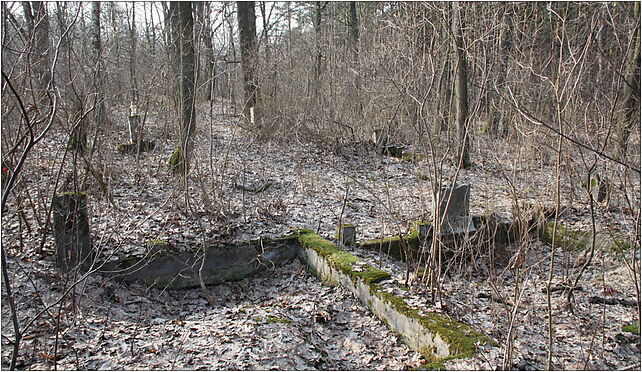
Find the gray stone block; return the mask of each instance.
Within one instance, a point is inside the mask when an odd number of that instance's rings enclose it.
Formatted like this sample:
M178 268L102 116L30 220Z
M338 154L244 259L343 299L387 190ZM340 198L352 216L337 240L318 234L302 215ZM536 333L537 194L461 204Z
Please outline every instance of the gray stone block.
M438 194L438 200L439 204L436 223L441 222L440 235L453 235L472 232L476 231L473 221L469 214L470 186L468 183L458 183L453 187L442 187Z

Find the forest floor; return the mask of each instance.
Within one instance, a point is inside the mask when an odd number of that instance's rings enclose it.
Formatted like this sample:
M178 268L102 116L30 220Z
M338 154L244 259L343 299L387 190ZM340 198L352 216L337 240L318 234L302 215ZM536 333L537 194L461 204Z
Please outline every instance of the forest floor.
M46 239L42 252L38 252L46 214L29 204L44 204L53 191L73 191L73 178L62 176L56 186L56 177L66 149L66 135L55 131L33 153L22 176L23 199L12 198L2 218L2 245L8 249L13 283L22 325L47 307L26 332L18 365L24 369L75 369L410 369L425 362L353 297L340 287L324 287L297 262L241 281L206 288L217 304L210 307L203 289L161 290L107 281L99 275L71 278L55 273L53 237ZM146 139L157 142L155 150L135 156L117 153L115 145L128 142L124 122L116 121L117 128L101 135L101 169L111 197L103 197L93 181L88 189L93 244L116 258L144 254L150 239L163 239L179 249L220 242L239 242L262 237L283 236L293 228L310 228L330 239L338 222L357 224L359 240L407 233L409 221L430 218L434 177L428 159L411 162L377 154L363 144L337 146L293 136L277 141L260 140L238 126L238 117L213 113L205 106L199 108L200 123L195 133L197 147L187 184L167 172L166 161L174 146L161 117L148 116ZM498 341L501 347L482 347L474 358L447 362L447 369L501 369L510 327L515 338L511 369L546 369L548 316L545 288L549 273L550 246L535 239L526 246L526 263L518 276L510 267L490 267L484 255L474 261L454 263L443 283L443 296L438 302L431 301L427 289L415 277L407 295L415 304L443 312ZM599 251L582 277L570 310L561 292L552 295L554 337L553 366L562 369L617 369L640 365L640 337L621 330L639 316L635 307L589 303L590 296L636 300L636 283L621 254ZM471 214L494 213L512 219L516 199L520 206L553 206L555 202L555 167L524 152L516 156L501 140L490 146L475 142L474 167L460 172L457 180L471 183ZM567 227L589 230L590 217L586 194L570 177L562 181L561 219ZM632 232L633 218L617 207L600 207L595 218L600 231ZM394 274L394 280L406 285L405 264L384 255L355 249L352 253ZM573 263L577 253L556 249L552 284L561 284L580 273ZM2 312L2 366L6 368L11 352L12 324L3 287ZM73 279L77 279L73 302L57 301ZM72 155L68 153L61 175L72 174ZM620 205L626 193L620 190L612 194L611 204ZM628 196L639 199L639 174ZM456 174L450 164L442 163L441 174ZM519 247L507 247L510 256Z

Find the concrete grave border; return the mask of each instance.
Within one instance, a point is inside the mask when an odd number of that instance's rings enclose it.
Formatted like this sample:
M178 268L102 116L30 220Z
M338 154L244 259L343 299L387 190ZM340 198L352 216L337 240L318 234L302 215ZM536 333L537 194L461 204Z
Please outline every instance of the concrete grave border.
M271 239L261 239L234 246L213 247L190 252L171 252L171 247L165 242L155 242L160 247L147 259L126 259L104 264L99 272L127 282L141 282L149 286L173 289L195 287L205 284L219 284L223 282L245 278L267 268L283 265L298 257L325 284L343 286L362 302L412 349L417 351L430 363L421 367L428 369L443 369L443 362L447 360L470 357L476 352L478 345L498 345L489 338L463 323L452 320L447 315L410 306L403 298L394 295L388 291L390 283L382 284L391 277L390 273L373 267L310 230L300 229L283 238Z

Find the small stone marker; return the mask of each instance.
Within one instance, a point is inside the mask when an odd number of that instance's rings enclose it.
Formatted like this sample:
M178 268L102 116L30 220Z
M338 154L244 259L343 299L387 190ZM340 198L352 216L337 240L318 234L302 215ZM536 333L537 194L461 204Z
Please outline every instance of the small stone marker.
M596 173L591 177L590 184L590 191L593 197L593 201L600 203L604 202L607 198L607 193L608 181L602 178Z
M443 187L438 194L439 205L436 223L441 223L440 235L453 235L463 233L467 233L476 231L473 221L469 214L470 185L467 183L456 183L454 188L448 187Z
M417 233L419 241L422 242L426 240L431 233L432 231L431 232L432 227L430 223L425 221L418 220L412 222L412 227Z
M352 246L356 245L356 226L352 224L342 224L337 226L335 237L339 241L346 246Z
M130 107L129 124L129 128L130 140L132 144L137 143L138 137L139 118L137 106L133 102Z
M56 195L53 200L53 209L54 233L56 248L56 255L58 268L63 272L67 272L79 265L83 267L87 267L91 264L92 258L92 246L90 236L86 198L86 194L82 193L76 194L75 193Z

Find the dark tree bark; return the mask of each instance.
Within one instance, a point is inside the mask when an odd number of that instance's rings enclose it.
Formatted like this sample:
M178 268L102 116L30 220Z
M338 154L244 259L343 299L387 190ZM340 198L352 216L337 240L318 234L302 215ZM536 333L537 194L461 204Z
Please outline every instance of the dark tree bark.
M512 45L512 15L509 13L511 4L503 4L501 22L498 39L499 39L499 69L496 80L495 87L490 87L489 92L490 97L488 106L489 116L489 131L492 136L505 136L508 132L506 126L505 113L501 106L500 101L501 95L504 91L509 58Z
M92 27L91 48L93 53L94 65L94 79L96 99L95 118L95 123L97 131L104 127L106 120L105 101L104 84L105 72L104 63L102 59L101 14L101 3L97 1L92 3Z
M245 118L248 123L260 126L259 109L257 71L257 52L255 2L243 2L239 1L237 4L240 39L241 60L244 79L245 104L243 111Z
M136 70L135 65L136 59L137 37L135 13L135 4L136 3L132 2L132 10L130 30L130 50L129 57L130 79L130 101L132 106L137 106L138 104L139 98L136 79Z
M618 159L624 161L627 155L629 137L636 124L639 124L639 118L635 121L635 114L639 113L640 103L639 101L640 95L640 24L638 21L633 32L627 56L622 93L622 102L618 114L618 125L619 129L618 142ZM636 21L640 18L640 3L637 2L633 4L633 16Z
M314 27L316 40L315 47L316 49L315 54L314 69L313 74L314 78L313 85L313 93L316 98L317 102L319 101L321 86L321 81L320 81L322 66L322 12L323 6L321 2L315 2L315 10Z
M215 73L214 55L212 35L212 30L210 20L211 3L205 3L201 8L200 16L202 20L203 24L202 37L206 50L205 56L206 60L205 67L205 85L206 83L205 96L206 100L212 100L213 90L216 86Z
M470 157L469 152L470 146L470 142L468 130L469 114L468 110L467 69L466 53L464 48L463 37L463 21L460 12L459 2L456 1L452 3L452 23L454 39L454 47L456 56L455 95L456 123L458 139L459 139L456 163L460 168L466 168L470 166Z
M223 6L223 10L225 21L228 26L229 48L227 57L232 59L233 61L237 61L237 53L234 36L234 32L232 19L233 9L233 5L224 2ZM233 82L236 75L236 70L234 69L226 68L226 83L233 115L236 115L237 105L235 86Z
M356 2L352 1L349 4L350 26L350 42L353 61L357 61L359 53L359 23L356 6Z
M359 62L359 22L357 13L356 2L353 1L349 2L350 36L350 45L352 60L352 67L354 71L353 92L355 101L354 104L356 111L357 117L361 117L363 110L363 105L361 101L361 84Z
M166 39L169 65L172 67L170 72L172 75L171 79L169 95L173 99L174 107L177 113L180 109L175 92L179 91L180 71L180 49L179 42L180 36L178 14L178 2L170 2L165 14Z
M192 4L193 2L179 2L178 7L178 13L180 36L180 90L181 112L181 141L183 169L185 175L187 174L194 144L192 137L195 127L195 121L196 117L194 105L195 65Z
M171 38L174 45L178 47L178 64L176 68L179 72L180 129L180 143L172 154L169 160L169 167L171 172L186 176L189 170L189 165L194 145L192 138L196 123L196 116L194 104L195 90L195 67L193 6L192 2L170 2L168 19L172 32Z
M29 2L25 0L22 4L29 33L30 41L28 59L28 69L31 69L31 73L34 78L36 87L33 92L38 92L37 96L33 97L35 102L43 103L45 99L44 95L48 88L49 83L51 79L51 57L49 51L49 40L50 26L46 3L39 1Z

